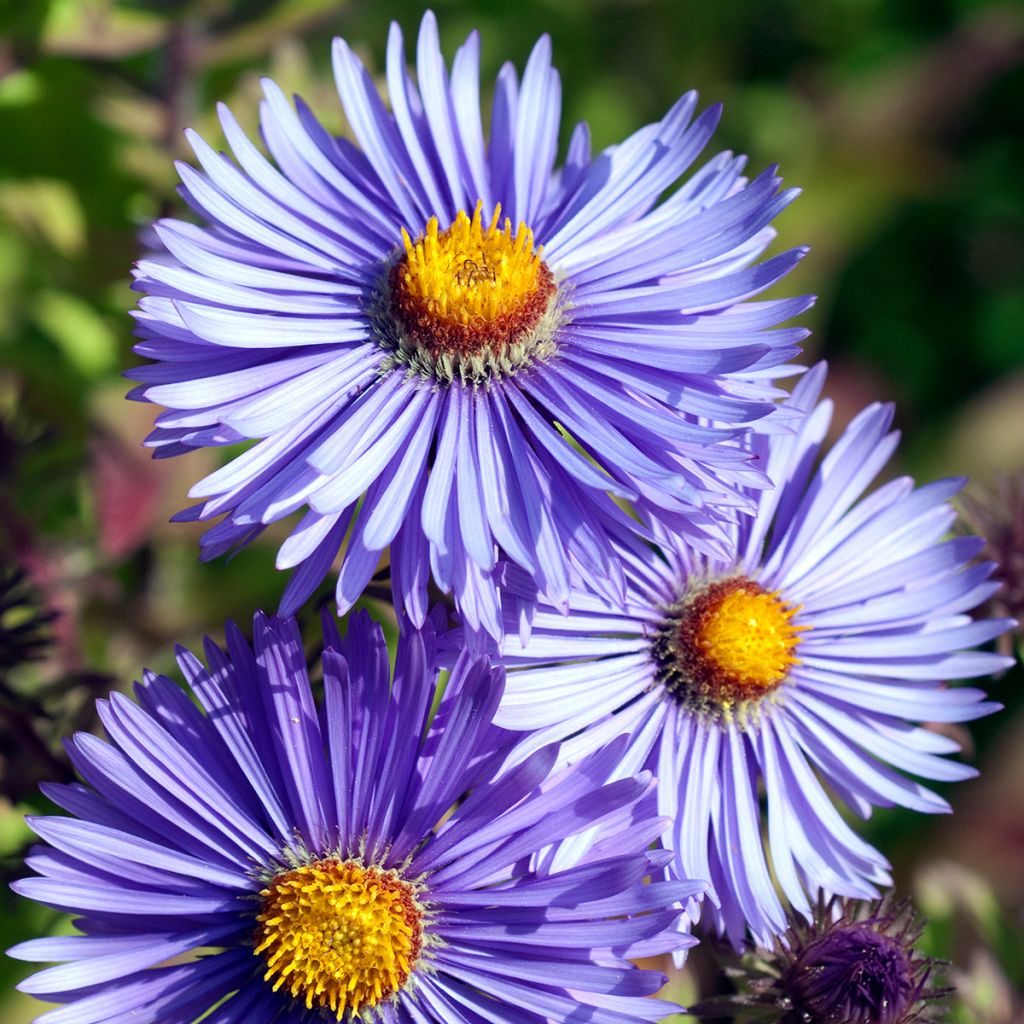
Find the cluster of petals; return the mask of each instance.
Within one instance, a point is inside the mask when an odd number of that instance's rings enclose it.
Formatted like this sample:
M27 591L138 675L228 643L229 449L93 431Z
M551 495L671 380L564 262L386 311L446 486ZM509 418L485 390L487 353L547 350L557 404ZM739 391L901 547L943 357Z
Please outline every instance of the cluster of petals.
M1013 660L975 647L1007 631L1012 619L972 619L969 613L997 590L992 563L976 561L983 544L979 537L947 536L957 513L947 502L964 483L955 478L915 488L909 477L894 478L863 497L896 448L892 406L875 404L863 410L822 458L832 403L818 400L826 368L821 363L800 380L789 403L797 425L791 433L753 434L749 442L776 486L750 494L757 512L734 523L725 557L703 555L657 522L658 548L621 536L618 542L628 581L625 604L610 603L580 587L568 616L542 601L535 607L528 581L511 567L506 581L524 600L506 602L510 622L502 653L510 672L497 724L525 734L515 757L563 739L562 758L573 762L627 731L631 741L619 769L625 774L647 767L659 777L659 810L674 822L663 838L680 876L710 879L715 889L714 918L738 945L749 931L764 945L785 929L784 900L806 915L818 891L868 899L890 881L886 859L850 827L830 794L863 818L876 806L901 806L928 813L949 811L947 802L904 773L944 782L973 777L975 768L942 757L960 749L957 741L918 723L968 721L998 709L976 688L947 686L945 681L990 675L1011 665ZM799 630L798 657L779 689L741 715L708 718L664 687L655 646L671 606L707 580L749 578L796 609L792 624Z
M82 782L45 788L66 815L30 819L41 839L17 892L74 916L81 934L30 940L10 952L27 961L56 961L21 987L58 1005L39 1024L310 1024L332 1018L402 1024L632 1024L679 1009L652 997L665 979L632 963L639 956L686 952L701 914L735 943L770 945L830 894L868 900L891 881L888 862L848 821L894 805L933 814L950 808L918 779L948 782L973 776L953 738L922 723L962 723L997 709L980 690L948 682L993 674L1010 663L984 646L1014 623L971 616L996 590L977 538L949 535L959 481L877 480L897 446L891 406L867 406L829 449L823 363L801 376L790 397L778 387L807 332L787 324L811 299L757 298L795 267L803 248L765 258L775 218L794 197L771 168L747 180L743 158L721 152L688 174L713 135L719 113L687 93L660 120L594 156L586 124L577 125L559 163L560 87L547 36L536 44L521 76L507 63L497 77L489 118L481 117L479 37L471 34L447 66L428 11L409 74L401 31L392 26L384 71L389 105L346 42L335 41L333 68L352 139L332 136L306 106L265 81L258 147L221 106L228 155L189 132L198 167L180 163L181 193L199 221L164 219L154 227L162 249L138 263L136 399L164 407L147 442L158 458L226 446L231 458L194 486L180 520L209 522L201 557L214 558L291 518L276 564L292 571L277 618L256 614L251 644L229 623L225 650L208 640L204 660L178 649L187 687L147 672L133 699L116 693L98 705L107 740L79 733L67 745ZM339 964L364 925L334 918L333 886L370 906L379 885L387 955L332 974L309 952L304 920L279 923L302 902ZM382 633L363 613L350 614L343 640L332 615L350 612L381 564L388 564L401 635L393 664ZM311 680L295 614L338 565L334 609L325 618L321 686ZM451 595L459 622L430 609L429 586Z
M393 25L385 63L390 112L364 67L343 40L335 41L334 69L341 101L357 144L329 134L300 100L294 108L273 82L265 81L260 125L269 160L222 106L221 121L233 160L189 133L201 169L181 163L182 195L203 223L164 219L155 226L165 252L139 263L138 353L154 362L130 371L136 398L166 406L147 442L160 457L254 440L258 442L191 488L196 503L180 519L222 519L203 536L203 558L214 558L301 509L304 514L278 552L278 568L295 568L280 610L291 614L315 590L345 546L335 594L340 613L356 602L387 549L397 598L415 625L426 615L428 580L453 595L464 622L497 637L502 624L493 570L500 556L521 566L553 604L566 607L572 571L579 569L611 598L622 596L624 583L611 538L632 526L611 495L656 509L701 547L721 546L724 517L751 506L744 484L768 482L732 438L773 409L771 372L796 354L806 330L777 326L808 307L809 298L747 301L790 271L803 249L760 260L774 233L770 222L795 196L770 168L749 182L742 175L744 158L721 152L678 185L713 135L719 108L697 113L697 95L685 94L662 119L595 157L584 123L574 131L562 166L556 166L561 91L547 36L536 44L521 78L506 64L497 78L487 143L481 126L478 37L472 34L446 68L433 15L425 15L417 42L415 83L408 74L401 32ZM402 230L416 238L433 217L444 227L480 202L529 228L557 282L559 315L550 343L554 352L518 371L481 382L437 381L390 358L380 305L387 275L402 247Z
M147 673L134 701L118 693L98 706L109 741L78 733L68 748L84 784L46 786L47 795L70 815L29 819L46 843L27 860L37 875L14 883L21 894L77 916L79 935L30 940L9 952L29 961L66 961L29 977L21 989L65 1005L41 1015L39 1024L188 1024L200 1017L210 1024L310 1023L325 1019L321 1011L271 989L253 942L260 891L273 873L322 858L353 859L414 881L425 909L423 951L403 988L362 1015L391 1024L508 1022L538 1024L586 1012L588 1021L618 1024L657 1020L677 1007L649 997L665 983L662 974L633 967L631 959L684 947L693 940L673 929L680 902L700 891L700 883L643 883L666 859L648 848L664 824L652 814L650 773L608 783L623 744L614 744L572 770L551 772L558 750L552 746L502 774L492 719L502 693L501 671L467 655L458 663L432 720L437 678L432 625L402 639L393 670L381 630L362 613L351 616L344 641L326 620L322 704L313 698L301 638L293 620L255 618L253 647L229 624L226 651L207 641L206 664L182 648L177 655L192 696L167 677ZM566 839L584 831L598 837L583 856L563 848ZM202 951L207 953L170 967L166 960Z

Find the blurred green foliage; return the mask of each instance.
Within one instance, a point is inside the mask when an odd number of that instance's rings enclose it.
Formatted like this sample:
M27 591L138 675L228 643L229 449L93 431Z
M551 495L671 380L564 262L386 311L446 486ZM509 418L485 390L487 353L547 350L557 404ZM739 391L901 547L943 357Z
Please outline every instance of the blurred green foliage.
M436 6L448 55L473 27L483 34L484 98L503 60L522 66L539 31L551 32L565 95L564 134L585 118L600 148L655 119L689 87L726 104L718 144L750 154L752 171L774 162L806 194L779 220L780 244L810 243L814 251L784 288L818 293L808 358L828 357L840 424L870 399L895 399L906 435L903 466L924 476L967 471L981 478L1024 462L1024 7L985 0L718 0L439 0ZM0 9L0 558L25 566L57 619L52 655L17 682L24 691L70 678L89 695L88 667L128 684L144 664L167 670L173 640L192 644L230 616L246 623L254 606L274 607L285 582L273 569L274 533L233 560L196 564L196 528L166 523L212 455L153 464L140 446L153 411L124 401L120 371L132 364L130 268L149 220L179 208L172 159L187 158L183 126L220 140L213 104L225 99L246 127L255 129L261 73L305 97L333 131L345 130L329 70L329 38L343 34L377 70L392 17L413 35L422 7L404 0L8 0ZM953 791L959 815L938 824L890 811L869 826L930 918L929 953L950 958L962 995L955 1020L998 1024L1020 1010L1013 991L1024 981L1024 785L1022 704L1015 674L992 686L1009 711L973 730L985 780ZM1 895L7 943L65 924L43 909ZM42 798L0 808L0 860L11 878L27 837L20 812ZM0 994L0 1019L19 1024L36 1012L28 998ZM697 959L692 976L672 981L688 997L711 970ZM0 959L0 991L6 992L24 967ZM41 742L57 752L56 738L37 722Z

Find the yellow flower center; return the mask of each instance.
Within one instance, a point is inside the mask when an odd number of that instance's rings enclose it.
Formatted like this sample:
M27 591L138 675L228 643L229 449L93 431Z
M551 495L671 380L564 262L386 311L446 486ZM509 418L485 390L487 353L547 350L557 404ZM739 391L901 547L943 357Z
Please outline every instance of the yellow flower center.
M795 655L800 633L809 627L793 625L792 619L800 609L784 602L778 592L767 592L758 584L742 577L712 583L685 597L654 644L665 687L683 702L715 717L727 717L777 690L799 660Z
M267 967L264 977L276 991L283 987L295 998L304 1001L306 1008L329 1009L340 1021L347 1011L356 1014L364 1007L373 1007L402 987L418 959L422 941L422 911L411 886L392 872L327 858L277 875L260 895L263 901L253 952L264 957Z
M510 373L553 351L556 288L552 274L542 259L542 247L534 248L533 232L521 222L514 234L508 217L502 224L500 203L486 226L482 218L482 201L477 203L471 220L463 209L443 232L436 217L430 219L423 234L414 242L403 228L404 254L393 267L389 276L390 310L399 330L398 361L411 363L417 370L450 382L455 376L477 383L492 376Z
M780 600L777 593L767 593L755 585L748 583L714 598L703 613L694 639L700 656L717 671L755 690L764 691L773 689L781 683L796 660L792 654L797 642L796 628L790 622L794 612Z

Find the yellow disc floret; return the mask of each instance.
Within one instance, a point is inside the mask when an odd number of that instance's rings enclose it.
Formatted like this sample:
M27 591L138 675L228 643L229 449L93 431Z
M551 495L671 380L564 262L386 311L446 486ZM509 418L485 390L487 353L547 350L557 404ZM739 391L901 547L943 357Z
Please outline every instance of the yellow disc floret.
M799 660L796 655L800 634L809 627L794 625L793 620L800 608L787 604L778 592L769 592L753 581L740 576L696 587L670 611L668 621L653 643L663 685L681 702L712 717L745 719L758 702L778 689Z
M508 217L502 223L500 203L487 224L483 219L483 201L477 203L472 218L461 209L452 224L442 231L436 216L430 219L424 232L414 242L403 228L404 255L394 264L389 277L390 311L398 328L401 349L418 360L417 367L435 373L437 363L443 364L435 375L485 377L499 371L510 372L531 359L551 340L543 322L551 313L556 290L552 274L542 259L542 247L534 247L533 232L521 222L514 233Z
M789 608L780 600L777 593L769 593L749 583L730 590L720 596L704 614L695 639L703 657L725 675L743 683L750 688L764 691L773 689L781 683L796 660L793 654L797 639L797 628L790 623L796 609Z
M355 862L325 859L278 874L261 894L263 900L253 952L264 957L267 967L264 977L276 991L283 988L310 1009L315 1007L331 1011L340 1022L345 1014L358 1015L361 1009L377 1005L404 985L419 956L422 943L422 911L412 887L394 872L364 866Z
M501 206L497 204L488 227L483 227L482 201L477 203L472 219L461 209L449 228L440 232L437 217L431 218L423 235L414 243L403 228L402 234L405 250L401 279L404 294L432 318L450 325L480 325L494 322L521 307L536 291L542 266L542 248L534 249L532 232L522 222L514 235L509 218L500 228Z

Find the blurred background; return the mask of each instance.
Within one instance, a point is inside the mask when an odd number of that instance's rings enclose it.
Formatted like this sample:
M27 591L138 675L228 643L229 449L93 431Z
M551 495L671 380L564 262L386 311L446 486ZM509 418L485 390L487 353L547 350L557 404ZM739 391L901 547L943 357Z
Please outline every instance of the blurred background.
M180 210L172 158L189 158L181 129L187 125L220 144L214 104L225 99L244 125L254 130L261 74L304 96L332 131L346 130L329 69L329 39L343 34L373 71L381 69L387 24L394 17L413 37L423 6L404 0L7 0L0 7L0 864L4 882L18 876L29 835L22 814L47 808L37 783L70 776L58 737L76 728L93 728L92 700L113 686L128 687L143 665L169 672L172 642L195 645L206 630L219 637L225 617L247 622L254 607L274 608L286 579L273 571L274 531L236 558L200 566L194 527L167 523L214 457L208 451L156 464L140 446L154 410L123 400L131 342L129 270L152 218ZM1002 602L1019 611L1024 599L1024 5L978 0L715 0L436 0L447 57L475 26L483 36L483 99L504 59L522 66L538 33L550 32L564 90L563 136L585 118L599 150L658 117L687 88L726 105L717 147L749 153L753 172L773 162L806 193L779 219L780 245L811 244L812 254L785 283L784 293L816 292L807 359L828 358L839 426L870 400L894 400L905 440L894 472L972 476L974 530L985 531L1008 576ZM898 884L929 918L925 950L946 960L959 992L953 1022L1023 1021L1019 994L1024 978L1024 707L1019 666L989 686L1006 711L957 733L982 776L949 792L957 814L937 821L899 812L881 813L862 827L894 862ZM0 890L0 946L69 927L60 916L16 898ZM0 1021L28 1022L42 1006L12 991L27 966L0 958ZM705 950L668 993L689 1002L717 985L714 956Z

